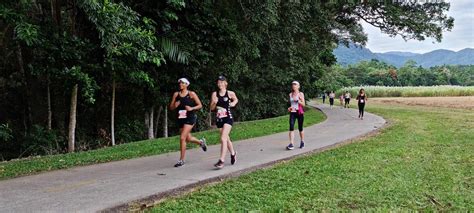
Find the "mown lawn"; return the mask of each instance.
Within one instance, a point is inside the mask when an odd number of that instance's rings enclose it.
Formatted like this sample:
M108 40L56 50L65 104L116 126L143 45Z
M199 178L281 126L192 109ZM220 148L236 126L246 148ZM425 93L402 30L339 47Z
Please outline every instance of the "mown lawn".
M474 112L470 110L439 108L380 105L369 105L368 111L381 115L392 122L391 126L383 130L377 135L346 146L282 163L269 169L264 169L213 185L201 188L194 192L179 198L171 198L154 207L151 212L192 212L251 211L256 210L265 212L323 210L338 211L343 210L402 211L416 210L423 211L458 211L465 212L474 211Z
M76 166L87 165L134 158L160 154L179 150L179 144L178 137L163 138L129 143L91 151L57 155L30 158L5 162L0 162L0 179L11 178L46 171L69 168ZM275 118L253 121L239 123L234 125L234 129L231 134L233 141L262 136L289 130L288 129L288 116L281 116ZM311 125L323 121L326 117L319 111L314 109L310 109L306 112L305 121L305 125ZM209 145L219 143L219 134L217 130L202 131L194 135L198 137L206 137ZM190 145L189 148L194 148L194 145Z

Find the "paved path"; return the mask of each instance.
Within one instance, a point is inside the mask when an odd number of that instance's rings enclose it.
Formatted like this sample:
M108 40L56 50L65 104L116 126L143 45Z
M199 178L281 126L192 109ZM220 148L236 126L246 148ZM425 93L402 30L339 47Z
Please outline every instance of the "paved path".
M365 120L357 120L357 111L353 109L342 109L338 107L331 109L326 105L317 105L327 116L327 120L319 124L305 128L306 140L306 147L302 149L297 148L291 151L286 151L285 147L288 143L287 132L262 137L239 141L234 145L238 153L238 161L235 166L229 165L230 159L226 161L226 166L221 170L215 170L212 165L217 161L219 153L219 145L210 146L207 152L203 152L199 149L187 150L187 164L181 168L172 168L180 153L176 152L154 156L61 170L35 175L0 181L0 212L94 212L124 204L131 201L142 199L178 188L193 185L199 185L207 181L225 176L237 175L243 171L247 171L284 159L333 145L368 133L383 126L386 121L380 117L367 112Z

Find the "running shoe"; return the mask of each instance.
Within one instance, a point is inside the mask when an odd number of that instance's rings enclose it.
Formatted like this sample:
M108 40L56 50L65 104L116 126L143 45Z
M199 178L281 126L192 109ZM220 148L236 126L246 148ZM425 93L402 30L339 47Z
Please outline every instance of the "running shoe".
M286 148L288 149L286 150L293 150L294 149L294 145L290 143Z
M173 166L176 167L180 167L184 165L185 164L184 160L180 160Z
M236 151L233 156L232 154L231 157L231 164L234 165L236 161Z
M222 169L224 166L224 162L220 160L214 165L216 168Z
M206 140L205 138L202 138L200 139L201 143L200 145L203 151L206 152L207 151L207 147Z
M299 146L300 149L304 148L305 144L302 140L300 143L300 148Z

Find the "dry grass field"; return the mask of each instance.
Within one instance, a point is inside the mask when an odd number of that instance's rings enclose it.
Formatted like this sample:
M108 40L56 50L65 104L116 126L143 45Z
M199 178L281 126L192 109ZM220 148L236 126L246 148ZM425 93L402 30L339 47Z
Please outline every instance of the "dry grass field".
M420 106L437 107L465 109L474 110L474 96L462 96L460 97L402 97L380 98L373 98L369 99L369 104L371 102L381 104L394 104L399 105Z

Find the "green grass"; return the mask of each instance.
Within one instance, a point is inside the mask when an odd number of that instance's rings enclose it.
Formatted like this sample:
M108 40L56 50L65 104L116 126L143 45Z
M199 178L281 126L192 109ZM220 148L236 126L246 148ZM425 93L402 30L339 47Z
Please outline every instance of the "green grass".
M427 97L450 96L474 96L474 86L431 86L409 87L397 87L375 86L364 86L361 88L364 88L369 97ZM345 91L349 91L353 97L356 97L361 87L350 87L338 90L337 94L339 95Z
M179 144L178 137L163 138L129 143L91 151L38 157L28 158L24 159L0 162L0 179L4 179L46 171L69 168L76 166L87 165L134 158L160 154L179 150ZM288 131L288 116L281 116L275 118L245 122L235 124L231 136L234 141L267 135L275 133ZM305 125L311 125L322 121L326 118L320 111L313 109L309 109L305 115ZM193 134L198 137L205 137L210 145L219 143L219 134L217 130L210 130ZM190 144L189 148L196 147Z
M282 163L268 169L259 170L212 186L206 186L180 198L172 198L154 207L153 212L218 212L251 211L256 210L265 212L321 210L338 211L364 210L373 211L458 211L465 212L474 210L474 112L466 110L418 107L393 107L368 105L368 111L381 115L393 123L377 135L349 145Z

